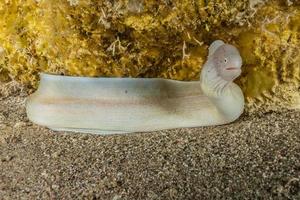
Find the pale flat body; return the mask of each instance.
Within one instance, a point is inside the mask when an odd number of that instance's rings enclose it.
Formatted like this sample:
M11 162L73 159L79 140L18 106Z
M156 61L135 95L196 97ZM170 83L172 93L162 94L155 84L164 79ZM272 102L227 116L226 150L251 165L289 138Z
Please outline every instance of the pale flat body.
M72 132L79 133L87 133L103 135L121 134L131 133L132 132L118 131L102 131L98 129L91 129L85 128L87 129L75 128L59 128L47 127L50 129L54 131Z
M228 122L208 97L203 94L199 81L189 82L178 81L162 79L126 78L98 78L72 77L42 74L39 89L27 101L27 113L29 118L35 123L49 127L54 130L58 130L104 134L136 132L144 132L175 128L192 127L223 124Z
M102 78L72 77L56 75L41 74L41 81L38 90L28 98L26 108L29 119L37 124L49 127L54 130L70 131L103 134L138 132L146 132L167 129L225 124L234 121L242 114L244 107L244 97L240 88L232 81L241 74L242 59L236 47L225 43L220 40L216 40L210 45L208 59L201 69L200 80L192 82L187 82L154 78L155 79L143 78Z

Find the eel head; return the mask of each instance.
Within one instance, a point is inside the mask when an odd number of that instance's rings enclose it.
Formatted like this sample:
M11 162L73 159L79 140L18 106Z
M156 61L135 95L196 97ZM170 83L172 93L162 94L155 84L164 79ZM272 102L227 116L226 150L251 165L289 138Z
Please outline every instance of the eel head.
M232 81L236 78L241 74L242 59L237 48L231 45L227 44L221 44L215 51L211 56L211 57L213 64L216 68L216 70L219 76L223 79L228 82Z

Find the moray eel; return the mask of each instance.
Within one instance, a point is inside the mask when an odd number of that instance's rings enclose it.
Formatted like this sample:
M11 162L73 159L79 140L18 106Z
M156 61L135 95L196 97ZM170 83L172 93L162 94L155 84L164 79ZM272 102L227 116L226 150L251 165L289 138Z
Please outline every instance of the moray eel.
M211 44L207 61L203 67L201 73L200 81L187 82L155 78L100 78L78 77L42 74L40 84L37 91L26 100L26 107L28 118L35 123L59 131L69 131L102 134L115 134L135 132L144 132L187 127L194 127L225 124L234 121L242 114L244 107L244 97L240 88L232 81L241 74L242 60L238 50L233 46L218 40Z

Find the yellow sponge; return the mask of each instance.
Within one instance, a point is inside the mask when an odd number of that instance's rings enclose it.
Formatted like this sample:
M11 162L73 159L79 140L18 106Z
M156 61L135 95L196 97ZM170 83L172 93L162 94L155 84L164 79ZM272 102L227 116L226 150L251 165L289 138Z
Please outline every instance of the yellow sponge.
M0 32L0 80L5 81L14 79L26 84L36 87L39 72L81 76L160 77L181 80L195 80L199 78L200 69L206 59L208 47L213 40L221 39L238 47L244 60L243 73L237 82L242 88L246 97L248 107L273 106L289 106L296 103L299 99L300 65L300 5L299 1L272 0L268 1L238 0L225 1L221 0L182 0L166 1L122 0L118 1L78 0L6 0L0 2L0 24L2 28Z

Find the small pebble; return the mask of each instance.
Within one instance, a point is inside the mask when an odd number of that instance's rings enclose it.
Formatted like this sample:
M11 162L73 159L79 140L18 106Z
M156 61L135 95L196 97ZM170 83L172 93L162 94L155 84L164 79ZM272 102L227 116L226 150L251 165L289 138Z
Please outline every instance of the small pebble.
M26 125L26 123L24 122L17 122L14 126L14 128L18 129L17 128L25 127Z
M0 123L0 130L3 130L7 128L7 125L6 125L2 123Z

